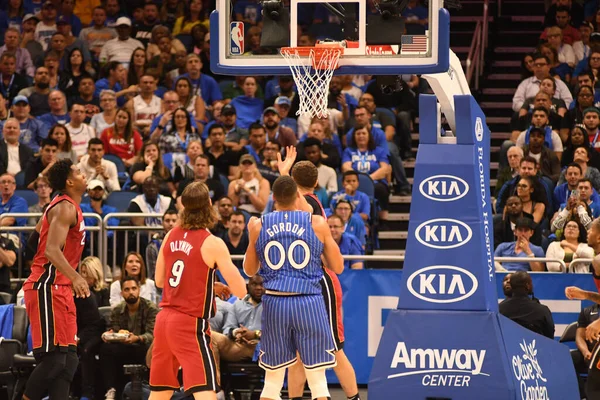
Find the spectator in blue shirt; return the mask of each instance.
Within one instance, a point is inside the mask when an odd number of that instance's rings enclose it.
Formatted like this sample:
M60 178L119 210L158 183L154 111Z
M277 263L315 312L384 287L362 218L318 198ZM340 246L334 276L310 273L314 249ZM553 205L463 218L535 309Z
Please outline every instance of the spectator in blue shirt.
M518 218L515 224L515 229L514 233L516 238L516 242L505 242L500 244L495 251L495 257L520 257L525 258L538 257L543 258L545 254L542 248L530 243L530 239L534 232L535 224L533 220L526 217ZM543 262L534 261L524 262L503 262L502 266L505 270L512 271L546 271L545 266Z
M28 146L28 147L36 153L40 151L40 142L48 136L49 127L39 120L34 118L30 115L31 107L27 97L20 95L13 99L11 110L13 117L18 120L20 127L20 135L19 142ZM2 131L6 121L2 121L0 124L0 140L3 139Z
M186 61L186 67L187 73L180 75L189 78L192 83L194 91L194 94L201 96L208 108L213 105L215 101L223 99L222 94L218 84L215 79L207 75L201 73L202 65L200 58L197 54L188 54ZM175 81L180 78L178 76Z
M262 99L256 97L256 93L258 85L255 76L247 76L244 80L242 87L245 95L238 96L232 99L231 104L237 111L239 113L237 117L237 124L240 128L247 129L253 123L261 119L264 107L264 103Z
M25 199L14 195L16 188L16 179L11 175L7 173L0 176L0 193L2 198L0 202L0 215L10 213L28 213L28 205ZM18 218L8 217L0 219L0 226L25 226L28 218Z
M360 244L364 247L366 243L366 230L365 225L360 216L353 214L353 206L347 199L339 199L333 212L342 220L344 227L343 231L352 234L359 240Z
M37 119L42 122L47 126L51 127L58 124L65 125L71 121L70 115L67 111L66 106L66 96L59 90L52 90L49 95L48 99L50 107L50 112L42 115Z
M342 180L343 190L340 191L333 195L330 204L330 208L333 210L340 199L345 199L352 203L354 207L354 213L359 215L364 221L368 221L370 212L370 199L366 194L358 190L359 184L359 176L357 172L353 170L344 172Z
M220 358L232 362L236 362L248 358L252 358L254 354L261 337L262 297L265 291L263 284L263 278L259 275L255 275L249 279L248 286L248 294L242 299L237 300L227 314L223 330L223 334L216 332L211 333L212 344L216 347L214 354L216 357L215 364L219 365Z
M344 224L341 218L336 215L332 215L327 221L333 238L339 247L342 255L364 255L364 250L358 239L353 235L344 231ZM363 260L344 260L344 270L353 269L364 269Z
M114 207L104 204L104 200L107 196L105 186L103 180L93 179L87 183L87 191L90 201L88 202L82 202L80 206L83 213L94 213L102 217L107 214L119 211ZM98 222L96 218L86 217L84 220L86 226L96 226ZM116 218L111 218L107 221L109 226L118 226L120 221ZM108 229L107 237L112 238L114 234L114 231Z
M378 201L381 209L379 213L379 218L383 221L387 220L389 201L388 177L391 173L391 168L389 163L388 154L375 145L375 141L371 131L370 125L357 124L353 135L344 151L342 158L342 171L354 170L368 174L375 183L375 192L374 196Z

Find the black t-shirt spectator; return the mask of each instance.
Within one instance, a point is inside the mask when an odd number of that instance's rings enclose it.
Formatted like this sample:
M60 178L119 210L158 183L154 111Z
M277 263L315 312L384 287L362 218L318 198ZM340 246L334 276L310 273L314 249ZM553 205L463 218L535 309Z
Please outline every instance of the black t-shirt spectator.
M32 182L36 180L38 176L46 167L42 164L41 157L37 156L34 161L30 163L25 171L25 177L24 187L26 187Z
M0 267L0 292L11 293L10 272L11 266L7 266ZM0 236L0 247L5 251L10 251L15 253L15 257L17 254L17 249L14 242L6 236Z
M209 157L210 161L210 165L213 165L215 170L221 175L228 177L229 175L229 167L238 165L241 154L227 150L217 158L213 154L208 151L205 154Z
M151 35L152 30L155 25L154 24L150 25L145 25L147 24L143 23L138 23L134 25L133 30L131 37L135 39L140 41L146 49L150 41Z
M91 118L96 114L100 113L102 111L100 107L100 102L98 97L94 97L89 101L84 101L81 97L77 96L72 99L69 104L69 108L73 104L80 104L85 106L86 114L86 119L83 121L88 124L91 122ZM101 132L97 132L97 136L100 136Z
M159 187L160 185L159 193L163 195L169 197L173 195L169 189L168 183L174 181L169 170L168 174L168 178L164 178L157 173L155 168L153 172L153 176L159 180ZM131 168L130 175L132 178L134 174L139 171L144 171L147 165L143 162L136 162ZM138 184L136 186L138 193L143 193L142 186L144 185Z
M333 145L329 143L322 142L321 146L321 150L323 154L327 155L326 158L321 157L321 163L330 167L334 169L340 169L341 165L341 158L338 149ZM299 142L297 146L297 160L300 161L307 160L304 147L304 142Z
M593 304L593 305L585 308L580 312L579 317L577 323L577 328L587 328L592 322L596 321L599 317L599 304ZM594 346L594 342L590 342L586 341L589 350L592 351Z
M13 99L17 96L19 92L29 86L27 79L23 75L16 73L14 73L9 85L6 85L2 82L0 82L0 91L2 95L6 100L7 104L12 104Z
M248 234L245 229L241 237L237 247L234 247L230 241L227 231L221 236L228 248L231 255L245 255L249 242ZM239 269L243 269L243 260L234 260L233 262Z
M51 112L48 100L49 94L41 94L34 91L28 98L31 109L31 115L36 116L40 116L47 113Z
M208 186L211 199L214 204L218 200L225 195L223 186L220 181L215 179L210 178L204 183ZM195 180L193 179L185 179L180 182L178 188L177 193L177 197L180 197L187 186Z

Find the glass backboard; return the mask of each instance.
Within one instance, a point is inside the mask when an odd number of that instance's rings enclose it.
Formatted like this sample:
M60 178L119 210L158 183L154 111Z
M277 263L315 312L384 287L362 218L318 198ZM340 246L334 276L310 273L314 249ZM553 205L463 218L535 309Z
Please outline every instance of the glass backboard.
M447 10L441 7L441 0L429 0L425 6L418 0L337 0L333 2L324 2L320 0L217 0L217 9L211 14L211 69L216 73L230 75L290 75L289 68L279 50L283 47L314 46L315 41L341 41L345 47L336 74L358 74L391 75L410 73L419 74L445 72L449 66L449 26L450 18Z

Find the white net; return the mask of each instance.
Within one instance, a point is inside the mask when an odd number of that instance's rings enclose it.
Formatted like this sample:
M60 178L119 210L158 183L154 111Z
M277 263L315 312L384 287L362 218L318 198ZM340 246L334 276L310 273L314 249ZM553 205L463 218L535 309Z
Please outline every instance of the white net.
M343 51L341 47L319 47L315 48L282 48L281 53L288 63L298 90L300 103L297 115L308 114L312 117L324 118L328 116L329 112L327 108L328 102L329 85L334 71L337 67L339 58ZM308 57L308 63L305 58Z

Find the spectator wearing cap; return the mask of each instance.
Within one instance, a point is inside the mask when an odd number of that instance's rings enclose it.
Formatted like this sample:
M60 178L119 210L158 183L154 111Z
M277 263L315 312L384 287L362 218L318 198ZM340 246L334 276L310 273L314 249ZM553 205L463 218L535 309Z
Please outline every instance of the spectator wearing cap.
M495 257L514 257L527 258L538 257L543 258L545 255L542 248L530 243L530 239L533 235L535 228L535 224L533 220L529 218L523 217L516 220L514 233L516 238L515 242L506 242L499 244L495 251ZM525 261L521 262L503 262L502 266L505 270L512 271L545 271L544 263L536 261Z
M260 216L266 206L269 199L270 186L268 180L262 177L257 167L257 163L254 157L249 154L245 154L240 157L238 173L235 180L233 180L229 186L228 192L228 196L232 201L233 205L255 216Z
M27 167L33 158L34 154L30 147L19 142L20 133L19 122L14 118L10 118L3 123L2 132L3 140L0 140L0 174L8 173L13 176L22 171L25 171Z
M89 202L81 202L81 211L84 213L96 214L103 218L105 215L119 211L115 208L104 203L107 196L106 188L103 180L93 179L87 182L87 193L89 197ZM98 220L92 217L85 217L84 222L86 226L97 226ZM109 226L119 226L119 218L111 218L107 221ZM114 236L114 231L109 229L108 232L108 237L111 238Z
M0 47L0 56L6 52L9 53L15 54L16 60L16 72L24 76L28 76L33 78L35 71L35 67L29 53L26 49L20 47L21 39L21 35L19 30L13 27L6 28L4 35L4 45Z
M233 98L230 104L240 111L237 120L238 126L244 129L246 129L253 123L260 119L262 113L264 108L264 104L262 99L256 97L257 87L258 85L255 76L245 76L242 87L244 94Z
M527 145L523 146L524 153L536 159L538 163L541 174L551 179L554 184L558 181L561 171L560 161L554 152L545 145L545 141L546 133L544 129L539 127L532 127L529 131L529 140Z
M42 46L35 38L35 31L36 27L39 22L38 17L33 14L26 14L23 18L21 29L22 29L22 38L20 43L20 47L28 51L35 66L42 62L44 50Z
M103 158L105 153L103 141L97 138L93 138L88 141L87 154L82 157L78 165L79 170L85 175L87 181L98 180L102 182L109 193L116 190L116 191L120 190L120 185L118 179L118 174L116 166L113 162Z
M533 215L523 211L523 204L521 198L516 195L508 197L506 204L505 211L502 215L502 219L494 219L494 249L504 242L511 242L516 240L515 233L515 225L517 220L522 217L532 219L533 221ZM542 235L542 228L538 225L535 230L533 236L530 238L530 242L541 247Z
M499 308L500 314L508 318L529 330L544 336L550 339L554 339L555 328L552 314L547 306L540 304L539 300L533 298L533 284L530 276L527 272L521 271L516 273L510 274L510 284L512 295L500 304Z
M49 127L39 120L31 116L30 113L31 107L28 100L25 96L18 96L13 99L11 110L12 116L19 122L20 133L19 142L25 145L35 153L39 153L41 141L48 136L48 131ZM0 126L2 131L6 121L1 121ZM0 134L0 139L2 138L2 134Z
M221 124L226 133L224 145L229 151L237 152L243 149L249 143L249 137L248 130L240 127L237 123L237 110L233 104L228 104L223 106L220 113L211 124L207 125L207 129L205 129L208 138L208 130L210 130L210 125L215 124Z
M288 146L296 146L297 140L295 133L291 129L280 126L280 117L276 108L272 107L267 107L262 114L263 119L263 123L265 127L268 141L277 141L282 149Z
M276 109L280 119L280 126L291 129L297 137L298 124L296 119L289 116L291 105L292 104L290 99L284 96L280 96L275 99L273 107Z
M344 231L344 224L341 218L336 215L332 215L327 220L332 237L339 247L340 251L342 255L364 255L364 250L359 240L352 234ZM364 269L363 260L344 260L344 270L355 269Z
M41 21L37 25L35 31L35 40L39 42L45 52L48 49L51 37L57 30L56 22L57 12L55 5L50 1L45 1L42 7L41 14Z
M104 26L107 18L106 11L102 6L98 6L93 8L92 19L92 26L82 29L79 35L79 39L83 41L87 46L92 54L94 59L98 60L102 48L108 41L117 37L116 29ZM78 6L79 2L84 0L77 1Z
M594 28L591 22L585 21L579 26L579 30L581 38L579 41L575 41L572 45L575 57L576 64L588 56L590 51L590 39L591 35L594 31Z
M15 72L16 70L16 58L14 54L5 52L0 58L0 93L4 99L5 99L10 103L18 94L22 90L29 86L27 79L23 76Z
M116 29L118 36L114 39L108 40L100 52L100 63L104 64L111 61L115 61L128 66L131 56L135 49L140 48L144 48L143 44L139 41L130 37L132 24L130 19L126 17L119 17L116 22Z

